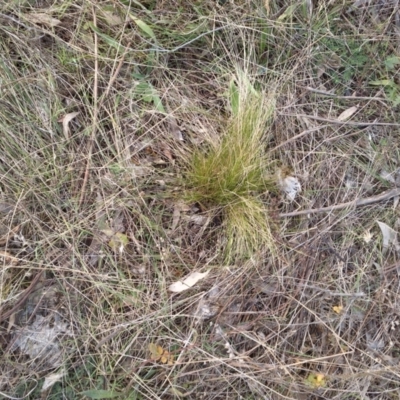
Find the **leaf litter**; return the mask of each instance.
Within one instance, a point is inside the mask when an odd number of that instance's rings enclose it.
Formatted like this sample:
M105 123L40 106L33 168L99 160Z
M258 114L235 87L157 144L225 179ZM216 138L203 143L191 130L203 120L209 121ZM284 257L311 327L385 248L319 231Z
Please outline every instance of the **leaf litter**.
M209 274L210 270L207 271L203 273L198 272L194 272L190 273L187 277L174 283L169 286L168 290L175 293L179 293L185 291L189 289L195 285L201 280L203 279Z
M57 121L61 123L62 123L63 131L64 135L67 140L70 138L69 132L70 132L69 126L70 122L80 114L80 112L73 112L65 115Z
M53 368L60 366L63 362L64 349L59 342L60 337L68 336L72 337L74 334L70 326L67 322L63 322L57 315L52 323L47 317L37 314L33 323L25 327L14 330L14 341L10 351L20 350L24 354L28 355L31 359L41 363L45 363L48 367Z
M382 245L384 254L387 251L391 245L395 245L394 246L397 252L400 248L397 237L397 231L391 228L390 226L383 222L379 221L377 221L377 223L381 231L382 235Z

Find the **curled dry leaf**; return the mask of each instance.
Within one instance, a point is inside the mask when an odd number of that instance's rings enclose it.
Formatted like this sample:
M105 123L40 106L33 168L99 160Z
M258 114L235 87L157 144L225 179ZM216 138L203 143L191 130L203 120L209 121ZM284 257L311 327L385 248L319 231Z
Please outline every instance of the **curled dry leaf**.
M349 119L358 109L358 106L354 106L347 109L340 114L337 119L339 121L345 121Z
M72 112L74 113L69 113L67 114L63 117L58 120L58 122L61 122L63 126L63 132L66 139L69 139L69 125L70 121L76 117L78 114L79 116L79 112Z
M208 275L210 271L209 270L203 273L197 272L193 272L186 277L185 279L181 280L178 281L169 286L168 290L172 292L179 293L188 289L192 287L199 281L204 278Z
M377 222L382 232L383 242L382 240L383 251L387 250L392 243L396 248L396 250L399 246L397 239L397 231L396 231L386 224L382 222L378 221Z
M46 25L50 27L54 27L58 26L61 22L61 21L52 17L48 14L44 13L30 13L25 15L25 18L31 22L34 23Z
M51 374L46 377L43 384L41 391L41 392L45 392L46 391L50 388L57 382L61 380L66 374L66 370L62 369L60 372Z

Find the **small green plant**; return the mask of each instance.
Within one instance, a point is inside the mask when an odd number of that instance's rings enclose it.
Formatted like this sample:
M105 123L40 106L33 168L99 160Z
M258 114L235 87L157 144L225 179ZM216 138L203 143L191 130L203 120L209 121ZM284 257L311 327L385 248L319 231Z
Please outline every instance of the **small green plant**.
M318 45L317 65L321 63L323 67L325 67L332 80L335 85L347 85L356 74L360 74L368 64L369 56L362 46L358 41L352 40L343 41L343 38L331 37L326 37L321 39Z
M224 225L227 238L226 254L229 260L233 255L250 256L264 245L271 245L271 234L266 207L258 196L264 192L275 188L274 180L267 177L268 166L271 164L265 144L267 126L274 112L274 98L256 90L247 77L245 73L239 71L235 81L231 82L228 94L232 115L225 132L217 142L211 143L209 152L195 151L189 161L185 184L187 189L187 196L190 201L198 202L209 208L214 208L222 211L224 218Z
M384 63L386 68L386 78L373 81L369 81L370 85L377 86L381 86L383 87L388 98L394 107L398 106L400 103L400 84L396 83L395 76L397 72L398 68L400 64L400 57L396 56L390 56L386 58Z

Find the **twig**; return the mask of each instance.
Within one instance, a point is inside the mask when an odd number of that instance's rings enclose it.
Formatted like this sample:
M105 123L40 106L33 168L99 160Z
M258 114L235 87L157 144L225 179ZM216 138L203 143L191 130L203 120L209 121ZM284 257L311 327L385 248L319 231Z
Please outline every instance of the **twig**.
M273 152L287 144L304 136L307 134L312 133L316 131L320 130L324 128L329 127L329 125L323 125L317 127L306 130L296 135L281 143L273 148L268 150L268 152Z
M307 87L303 88L313 93L323 95L321 96L333 97L339 99L354 100L358 101L359 100L365 100L370 101L372 100L382 102L386 102L388 101L384 98L378 97L358 96L345 96L337 95L332 93L317 89L309 87Z
M352 201L331 206L322 208L303 210L286 213L279 214L280 217L293 217L303 215L319 213L327 212L344 209L346 208L364 206L387 200L400 195L400 188L396 188L384 192L378 195L362 199L356 199Z
M374 122L368 122L342 121L329 119L311 115L301 114L283 113L280 115L288 116L305 118L312 119L319 121L326 122L333 124L345 125L350 126L389 126L400 127L400 123L396 123Z

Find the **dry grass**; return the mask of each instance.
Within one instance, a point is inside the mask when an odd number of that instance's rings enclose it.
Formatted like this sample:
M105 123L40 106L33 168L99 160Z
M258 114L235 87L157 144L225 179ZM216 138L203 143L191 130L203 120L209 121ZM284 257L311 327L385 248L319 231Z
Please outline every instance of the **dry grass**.
M279 213L329 206L380 193L398 183L399 154L398 95L398 12L389 1L352 9L353 1L318 2L312 11L306 6L312 2L244 1L185 3L162 1L104 3L82 0L75 2L10 2L0 8L0 222L2 268L0 272L0 397L35 399L115 398L126 399L377 399L399 399L399 322L398 251L394 245L384 252L377 220L398 230L398 207L391 201L360 208L282 219ZM265 172L272 174L278 166L292 170L302 183L302 194L289 203L281 193L266 192ZM40 324L42 340L51 328L58 340L36 355L17 343ZM240 112L230 82L242 70L257 94ZM207 278L182 294L169 294L167 286L194 270L211 270ZM157 344L174 356L172 365L153 358L148 344ZM41 392L45 378L64 369L65 373L53 387ZM272 97L275 104L273 118L256 105ZM338 115L356 104L359 108L349 121L338 123ZM39 272L42 278L23 304L17 305ZM68 124L68 133L62 126L63 117L79 112ZM213 158L222 175L210 173L215 169Z

